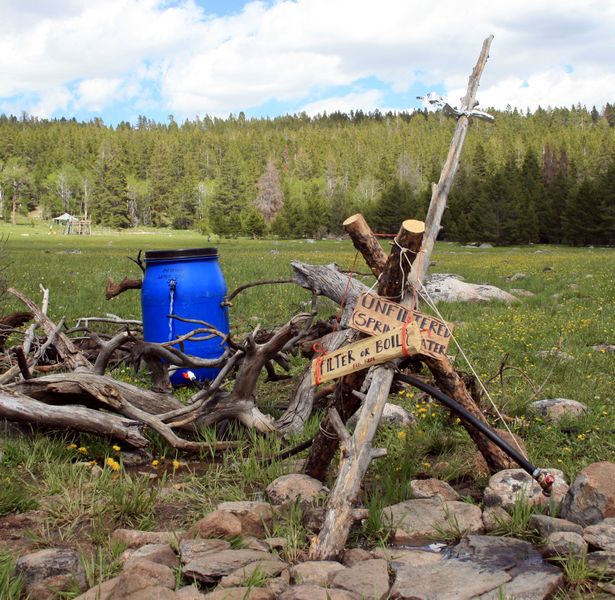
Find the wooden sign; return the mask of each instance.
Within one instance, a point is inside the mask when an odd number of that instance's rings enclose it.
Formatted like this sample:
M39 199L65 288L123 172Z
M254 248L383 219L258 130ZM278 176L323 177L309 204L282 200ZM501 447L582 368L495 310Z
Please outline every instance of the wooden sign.
M330 353L325 353L313 360L311 368L311 376L313 385L341 377L349 373L383 363L387 361L420 352L421 339L418 327L414 322L389 331L380 335L365 339L349 345Z
M357 301L349 324L351 328L372 335L376 335L387 332L398 327L409 319L418 325L421 335L421 352L436 357L446 353L453 325L442 321L432 316L415 311L410 316L410 310L402 305L369 293L363 293Z

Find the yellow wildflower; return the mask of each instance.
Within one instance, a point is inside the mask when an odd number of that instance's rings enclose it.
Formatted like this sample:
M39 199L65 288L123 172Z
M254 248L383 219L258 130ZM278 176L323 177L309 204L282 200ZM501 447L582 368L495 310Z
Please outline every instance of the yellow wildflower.
M153 467L157 467L159 464L159 460L155 459L151 462L151 464Z
M120 469L120 465L117 461L110 457L106 459L106 465L110 467L113 471L119 471Z
M115 452L119 452L121 449L119 445L113 445L112 448Z
M77 444L73 443L72 443L68 445L67 444L67 449L72 450L77 449Z
M406 431L400 430L397 434L398 438L401 440L405 440L407 435Z
M79 447L78 450L79 453L86 454L88 451L86 447Z
M175 458L172 462L173 469L176 470L181 466L181 463L176 459Z
M578 435L577 438L580 441L584 441L586 439L586 435L583 433L582 433Z

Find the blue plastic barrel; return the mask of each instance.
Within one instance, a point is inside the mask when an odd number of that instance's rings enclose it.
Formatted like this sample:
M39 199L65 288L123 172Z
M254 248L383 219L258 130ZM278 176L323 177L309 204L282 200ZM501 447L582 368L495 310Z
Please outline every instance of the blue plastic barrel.
M160 343L169 341L202 326L169 318L170 314L189 319L196 319L207 322L223 333L229 333L228 309L222 305L228 290L218 260L217 248L197 248L193 249L161 250L145 252L145 273L141 294L144 341ZM219 358L226 348L218 336L209 340L184 342L183 351L188 354L207 359ZM213 380L220 369L191 369L199 380ZM188 382L185 376L186 369L178 369L171 377L171 382L177 385Z

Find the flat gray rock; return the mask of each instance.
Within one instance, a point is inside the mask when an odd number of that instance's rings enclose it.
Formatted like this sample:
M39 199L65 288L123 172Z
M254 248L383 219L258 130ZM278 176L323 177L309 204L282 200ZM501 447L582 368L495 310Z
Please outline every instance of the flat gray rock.
M560 532L552 532L547 537L544 552L545 556L568 556L570 555L579 557L587 553L588 547L587 543L580 534L572 532Z
M394 528L393 542L400 544L405 544L417 546L440 539L448 532L455 534L470 533L481 533L483 530L482 513L479 507L458 501L443 501L437 498L408 500L386 508L382 512L383 521Z
M336 588L340 588L355 594L361 598L369 598L375 600L381 600L388 597L389 589L389 579L387 565L387 561L380 559L372 559L358 563L353 566L337 572L333 576L331 580L331 585Z
M272 559L272 555L266 552L251 550L243 550L223 550L219 552L196 556L193 560L186 564L183 571L185 576L189 578L191 577L207 583L214 583L222 577L253 562Z
M555 592L560 588L564 586L565 578L562 571L550 565L542 565L536 566L532 565L516 576L509 582L504 584L499 588L488 593L480 596L480 600L500 600L504 598L508 600L545 600L552 597Z
M471 600L482 594L489 592L511 581L512 577L505 571L493 571L485 569L474 563L455 559L451 559L430 564L418 566L411 566L407 565L397 571L394 583L391 589L390 598L394 599L423 600Z
M456 546L452 548L450 554L452 558L471 562L483 569L495 571L504 570L508 571L527 564L542 564L542 558L539 552L534 549L530 543L513 538L478 535L469 535Z
M278 576L289 566L286 563L272 556L269 560L259 560L248 564L233 571L221 579L219 585L222 587L240 587L246 584L246 580L250 578L253 574L257 572L262 575L271 578Z
M221 552L221 551L230 549L230 542L218 539L188 539L182 541L179 546L179 552L181 561L183 564L187 564L197 558L208 554Z
M582 535L583 529L581 526L565 519L557 518L539 514L534 514L530 519L529 525L537 530L544 539L552 533L557 532L573 532Z
M425 286L429 296L435 302L454 302L458 301L467 302L480 302L497 300L509 303L517 301L517 298L511 294L491 285L466 283L461 277L449 274L433 274L429 279Z
M597 569L604 573L604 575L611 577L615 577L615 553L604 551L596 551L588 554L587 562L589 566Z
M583 536L586 541L593 546L601 550L615 552L615 518L607 518L600 522L585 528L583 532Z
M334 575L340 571L344 570L346 567L335 561L308 561L292 566L290 570L292 581L297 584L312 584L324 587L329 585Z

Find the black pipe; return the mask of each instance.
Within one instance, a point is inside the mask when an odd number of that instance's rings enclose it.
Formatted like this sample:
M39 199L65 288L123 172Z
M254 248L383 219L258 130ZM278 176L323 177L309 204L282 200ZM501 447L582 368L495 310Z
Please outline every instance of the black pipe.
M413 386L427 393L456 413L461 418L468 422L495 444L517 463L540 484L545 493L548 493L553 482L553 477L530 463L526 458L498 436L489 426L479 420L471 413L460 404L454 400L437 388L425 383L420 379L411 375L396 373L395 377L400 380Z

